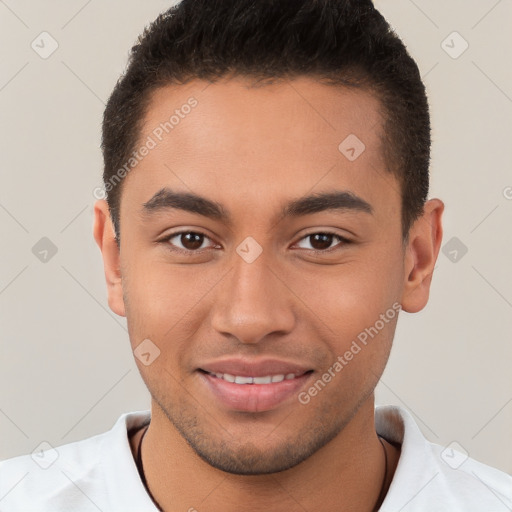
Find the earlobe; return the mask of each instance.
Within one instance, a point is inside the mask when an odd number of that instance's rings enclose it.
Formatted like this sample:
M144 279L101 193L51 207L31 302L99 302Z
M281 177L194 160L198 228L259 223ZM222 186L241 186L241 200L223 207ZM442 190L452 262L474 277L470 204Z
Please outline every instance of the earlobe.
M401 304L403 310L412 313L422 310L427 305L434 267L438 256L443 234L442 225L442 214L444 210L444 203L438 199L431 199L425 203L424 212L415 222L410 230L404 265L404 284Z
M97 201L94 206L94 221L93 234L96 242L102 254L108 297L109 306L113 312L121 316L125 316L125 307L123 298L122 279L120 267L120 251L117 243L108 205L107 201L102 199Z

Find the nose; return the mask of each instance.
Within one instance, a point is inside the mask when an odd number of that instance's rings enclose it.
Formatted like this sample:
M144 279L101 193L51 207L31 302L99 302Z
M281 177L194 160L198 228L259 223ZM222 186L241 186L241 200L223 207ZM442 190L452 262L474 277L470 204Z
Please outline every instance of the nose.
M291 332L294 327L296 319L294 311L294 294L289 287L286 278L263 252L255 261L248 263L235 253L233 260L233 267L218 286L211 317L212 327L219 333L225 336L234 337L240 342L246 344L256 344L260 342L271 334L285 334Z

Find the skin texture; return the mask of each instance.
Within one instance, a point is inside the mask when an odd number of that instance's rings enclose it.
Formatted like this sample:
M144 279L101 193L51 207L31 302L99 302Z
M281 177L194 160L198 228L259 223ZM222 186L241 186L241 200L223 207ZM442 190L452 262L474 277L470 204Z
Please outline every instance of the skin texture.
M374 389L387 363L398 316L388 322L348 364L306 405L293 396L273 409L260 412L238 412L217 402L197 370L205 363L235 355L254 360L269 357L297 363L314 371L304 387L305 391L349 349L354 339L396 303L409 313L420 311L427 303L432 274L441 243L443 203L435 198L426 203L423 216L413 224L406 247L401 241L400 184L385 168L381 150L379 102L365 91L330 87L305 77L251 89L248 81L237 78L209 84L196 80L181 86L167 86L156 91L146 116L141 142L192 95L199 103L124 179L120 212L121 246L118 251L106 201L96 202L94 234L103 256L110 309L127 319L132 349L149 337L161 353L148 367L135 360L152 397L152 419L142 447L145 474L152 494L166 511L195 509L212 511L265 510L372 511L384 478L384 453L376 435L374 421ZM163 188L198 194L223 205L232 217L232 224L176 209L145 215L141 206ZM350 191L371 204L373 212L328 210L293 218L278 217L284 203L311 194L335 190ZM356 134L367 148L355 161L349 161L337 148L349 134ZM181 230L206 234L197 253L188 256L169 249L194 247L181 237L163 238ZM258 242L263 252L250 264L235 251L248 235ZM334 237L323 245L306 236L328 231L352 241L348 244ZM399 458L399 450L386 443L390 467L386 488ZM140 433L131 440L134 452Z

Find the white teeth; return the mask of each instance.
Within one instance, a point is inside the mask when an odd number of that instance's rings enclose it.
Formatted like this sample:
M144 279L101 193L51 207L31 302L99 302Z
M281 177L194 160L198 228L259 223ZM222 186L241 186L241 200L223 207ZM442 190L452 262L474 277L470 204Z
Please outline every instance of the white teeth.
M270 384L272 381L272 377L270 376L265 376L263 377L255 377L253 378L253 382L256 384Z
M292 373L287 374L271 375L259 377L255 377L237 376L225 373L217 372L211 375L224 380L231 383L242 384L266 384L282 382L284 380L290 380L296 378L296 375Z
M252 384L253 382L253 378L251 377L236 376L235 379L235 383L240 384Z

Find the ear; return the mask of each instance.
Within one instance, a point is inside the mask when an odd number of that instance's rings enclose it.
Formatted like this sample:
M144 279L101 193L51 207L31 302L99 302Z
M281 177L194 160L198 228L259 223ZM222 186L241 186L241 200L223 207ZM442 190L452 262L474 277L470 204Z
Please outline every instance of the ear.
M428 301L431 282L434 268L438 255L442 239L443 232L441 219L444 209L444 203L438 199L431 199L425 203L423 214L415 221L410 230L408 243L405 251L404 272L404 286L401 304L403 310L412 313L418 312L424 308Z
M93 231L94 237L102 253L108 297L108 303L111 310L121 316L125 316L125 307L123 297L122 281L120 267L120 252L115 237L115 233L111 219L108 204L104 198L96 202L94 206L94 224Z

